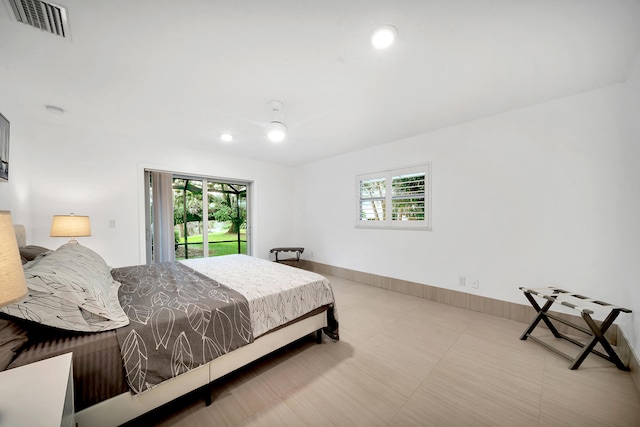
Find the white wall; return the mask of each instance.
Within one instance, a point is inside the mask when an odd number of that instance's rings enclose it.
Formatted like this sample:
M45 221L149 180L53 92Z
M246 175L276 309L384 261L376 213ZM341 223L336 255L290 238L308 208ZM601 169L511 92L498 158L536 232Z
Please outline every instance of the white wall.
M624 145L621 186L624 190L618 206L620 227L619 234L621 238L617 263L621 268L616 271L615 281L618 286L619 295L617 299L635 311L630 315L622 315L620 321L623 331L634 348L636 357L640 357L640 187L640 168L638 164L640 157L640 53L630 70L625 87L623 102L624 110L623 117L624 121L623 138Z
M175 140L147 140L98 131L89 131L76 126L55 124L55 116L48 122L34 122L17 109L4 108L4 112L11 120L10 182L0 184L0 209L11 210L14 222L27 224L29 243L55 248L64 243L65 239L48 237L53 214L77 213L91 216L92 237L80 238L80 243L98 251L112 267L144 263L142 204L143 199L141 174L144 166L189 173L254 181L253 228L253 254L268 259L270 247L287 244L286 239L290 234L290 222L288 218L292 209L292 168L262 162L215 154L215 141L200 145L196 142ZM117 223L115 228L107 227L112 219Z
M631 141L622 137L622 101L626 85L616 85L582 94L516 110L391 143L298 167L295 172L296 227L299 244L313 252L313 260L332 265L525 304L526 300L517 287L559 285L575 291L623 305L629 305L626 289L637 288L638 273L631 259L621 260L621 241L630 230L628 220L637 222L640 212L637 206L638 187L628 184L624 164L629 165L628 150ZM356 229L356 174L417 164L425 161L432 161L433 195L432 206L433 232ZM457 286L459 276L480 278L479 290ZM640 132L635 128L635 148ZM622 215L621 207L630 210Z

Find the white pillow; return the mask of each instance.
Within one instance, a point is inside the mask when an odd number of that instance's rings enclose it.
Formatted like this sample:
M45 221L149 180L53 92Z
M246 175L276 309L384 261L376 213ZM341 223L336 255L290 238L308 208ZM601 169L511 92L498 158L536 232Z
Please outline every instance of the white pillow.
M30 294L20 302L6 307L0 310L10 315L64 329L83 331L100 331L114 329L128 324L129 320L118 301L119 282L113 280L108 266L98 254L87 248L78 244L67 244L25 269L25 276Z

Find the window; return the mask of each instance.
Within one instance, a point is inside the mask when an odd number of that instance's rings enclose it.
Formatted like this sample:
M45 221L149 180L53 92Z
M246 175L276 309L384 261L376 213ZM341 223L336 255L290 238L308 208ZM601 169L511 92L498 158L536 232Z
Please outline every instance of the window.
M358 203L357 226L361 227L382 228L405 228L431 230L430 207L431 192L430 163L414 167L391 170L357 176L358 195L359 195Z

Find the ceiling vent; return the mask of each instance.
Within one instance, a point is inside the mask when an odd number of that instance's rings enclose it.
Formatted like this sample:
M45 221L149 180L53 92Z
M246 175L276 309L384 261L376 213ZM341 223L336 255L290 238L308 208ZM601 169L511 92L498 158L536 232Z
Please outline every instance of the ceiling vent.
M13 12L14 16L17 21L63 38L69 38L70 36L67 19L67 15L65 7L38 0L6 0Z

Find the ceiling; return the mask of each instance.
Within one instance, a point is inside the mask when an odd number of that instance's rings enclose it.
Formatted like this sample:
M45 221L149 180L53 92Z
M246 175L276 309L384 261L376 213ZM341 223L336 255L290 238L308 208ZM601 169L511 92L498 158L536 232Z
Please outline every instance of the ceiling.
M640 1L636 0L250 0L173 0L53 0L66 7L72 36L68 41L16 22L0 0L0 109L9 106L31 120L56 121L62 125L114 133L135 139L164 141L185 148L211 147L214 151L293 166L365 147L388 142L509 110L622 82L640 49ZM278 145L267 140L263 128L251 121L267 123L271 118L269 100L283 101L282 120L289 128L288 138ZM381 52L369 45L371 31L380 24L393 24L400 32L395 46ZM44 111L45 103L63 107L64 115L54 116ZM222 142L218 136L224 131L235 135L233 143Z

